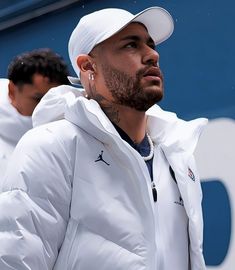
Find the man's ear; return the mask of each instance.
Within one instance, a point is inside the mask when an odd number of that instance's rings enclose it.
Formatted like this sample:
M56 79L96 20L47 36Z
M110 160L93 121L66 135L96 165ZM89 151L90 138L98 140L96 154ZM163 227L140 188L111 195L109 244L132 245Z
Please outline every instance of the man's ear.
M15 102L16 90L16 86L13 82L9 80L8 89L8 95L10 99L12 104L16 103Z
M81 72L91 71L94 72L96 71L96 66L94 62L93 64L93 61L89 55L83 54L85 55L79 55L79 57L77 59L77 64Z

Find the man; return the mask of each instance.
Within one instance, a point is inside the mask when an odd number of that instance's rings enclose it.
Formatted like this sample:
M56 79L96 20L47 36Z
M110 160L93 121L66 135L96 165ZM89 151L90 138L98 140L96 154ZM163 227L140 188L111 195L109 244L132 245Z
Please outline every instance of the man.
M158 7L152 7L143 11L135 16L125 10L117 9L105 9L89 14L81 19L70 38L69 45L69 53L72 64L86 91L85 95L76 96L65 87L59 87L65 119L45 124L28 132L17 146L8 171L0 198L0 269L24 269L89 270L94 269L111 270L200 270L205 269L202 253L202 222L200 181L192 154L206 120L202 119L186 122L177 118L175 114L162 111L155 103L160 101L163 95L163 76L158 66L159 56L154 46L167 39L173 31L173 20L167 11ZM51 92L44 96L42 103L48 109L56 98ZM42 107L41 119L44 111Z
M8 159L19 140L25 132L32 128L32 123L31 116L34 109L45 93L51 88L63 84L67 84L69 83L67 78L68 72L67 66L60 56L49 49L38 49L30 52L26 52L15 57L8 66L8 79L0 79L0 181L2 181Z

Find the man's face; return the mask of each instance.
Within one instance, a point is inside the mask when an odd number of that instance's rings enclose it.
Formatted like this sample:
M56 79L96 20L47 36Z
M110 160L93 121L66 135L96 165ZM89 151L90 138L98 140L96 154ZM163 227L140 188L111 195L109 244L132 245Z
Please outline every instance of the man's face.
M157 64L159 59L158 53L154 50L155 46L145 27L138 23L132 23L118 33L102 43L98 48L98 57L97 66L101 71L101 75L98 80L97 90L102 89L102 94L113 103L130 107L140 111L145 111L153 105L161 100L163 96L163 76Z
M36 106L49 89L53 87L58 86L59 85L55 83L51 83L47 77L43 77L43 76L39 74L35 74L34 76L33 74L32 84L24 84L19 86L15 85L11 82L10 81L9 88L9 96L11 100L12 105L16 108L19 113L25 116L31 116Z

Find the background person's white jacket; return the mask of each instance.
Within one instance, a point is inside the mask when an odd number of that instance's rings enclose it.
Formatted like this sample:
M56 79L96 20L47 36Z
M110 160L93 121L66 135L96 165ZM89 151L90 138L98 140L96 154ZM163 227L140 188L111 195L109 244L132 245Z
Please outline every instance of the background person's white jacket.
M62 86L47 93L32 117L40 126L28 132L17 146L7 173L0 200L0 269L35 270L39 269L74 270L173 270L204 270L205 266L202 254L202 234L203 230L201 206L201 191L199 179L192 154L194 150L202 128L206 122L205 118L187 122L178 119L175 114L162 111L156 104L148 112L148 131L155 144L153 168L153 173L158 192L158 202L153 202L150 177L145 163L140 155L121 138L108 119L95 101L86 99L69 87ZM53 121L48 115L52 107L52 99L60 108L53 118L61 120L42 125L44 121ZM178 186L169 172L169 165L173 168ZM97 161L98 156L102 153L103 161ZM190 261L187 255L190 250Z
M32 128L32 122L31 117L21 115L11 104L8 95L8 83L9 83L8 79L0 79L0 184L1 182L7 166L8 161L15 147L19 140L28 130Z

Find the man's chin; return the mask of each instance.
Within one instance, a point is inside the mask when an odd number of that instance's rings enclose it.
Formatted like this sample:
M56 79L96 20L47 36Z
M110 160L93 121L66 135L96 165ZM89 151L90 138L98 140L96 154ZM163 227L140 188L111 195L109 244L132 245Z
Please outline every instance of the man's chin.
M155 84L151 84L149 85L145 85L147 86L143 87L144 92L149 93L153 92L154 93L160 93L158 94L162 93L163 95L163 90L164 92L162 85Z
M145 112L150 108L161 101L163 97L162 94L161 96L157 96L157 98L155 95L155 98L150 99L140 102L136 103L134 107L136 110Z

